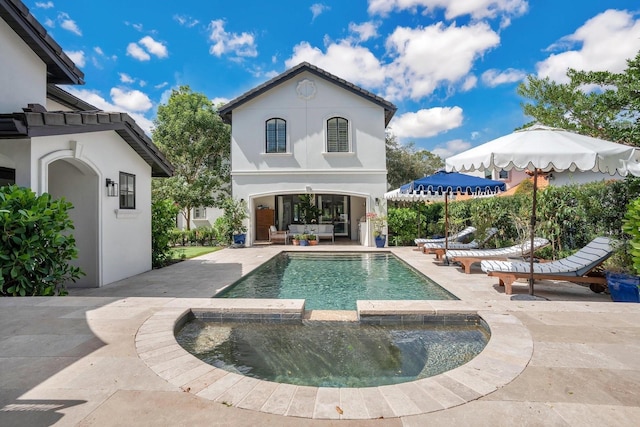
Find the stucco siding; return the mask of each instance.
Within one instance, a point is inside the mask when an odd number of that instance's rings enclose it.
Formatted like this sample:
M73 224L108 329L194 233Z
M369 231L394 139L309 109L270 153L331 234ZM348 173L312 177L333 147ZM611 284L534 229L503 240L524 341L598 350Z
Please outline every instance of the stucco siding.
M4 20L0 19L0 57L3 61L0 70L0 112L7 113L22 111L22 107L26 107L28 103L37 103L45 106L46 100L46 65L10 27Z

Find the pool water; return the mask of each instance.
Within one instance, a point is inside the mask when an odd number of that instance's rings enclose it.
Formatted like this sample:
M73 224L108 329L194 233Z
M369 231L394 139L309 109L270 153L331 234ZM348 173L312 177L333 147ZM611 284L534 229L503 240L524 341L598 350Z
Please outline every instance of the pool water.
M433 376L455 368L471 360L483 350L489 338L487 330L479 324L446 325L370 325L351 322L329 322L307 321L297 324L236 323L205 322L197 319L189 322L178 332L176 339L185 349L210 365L232 372L259 379L288 384L324 387L369 387L401 383Z
M305 299L305 309L310 310L356 310L356 300L440 300L457 298L428 278L407 265L392 254L386 253L292 253L284 252L276 256L217 295L216 298L262 298L285 299Z

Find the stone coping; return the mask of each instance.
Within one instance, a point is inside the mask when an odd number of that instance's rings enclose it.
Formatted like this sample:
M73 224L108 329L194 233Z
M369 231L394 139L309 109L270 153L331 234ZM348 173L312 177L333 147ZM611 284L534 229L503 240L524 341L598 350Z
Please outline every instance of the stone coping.
M206 399L227 405L277 415L318 419L365 419L390 418L422 414L446 409L478 399L499 389L514 380L526 367L533 354L533 343L531 335L517 317L505 312L478 310L473 312L462 303L457 312L454 304L446 304L446 316L479 315L491 331L490 341L479 355L464 365L436 376L400 384L361 388L335 388L300 386L264 381L229 372L209 365L187 352L177 343L174 332L194 312L221 312L241 315L250 313L260 305L260 314L270 316L285 312L289 315L296 311L304 316L304 300L227 300L233 304L212 300L197 307L166 307L159 310L145 321L138 330L135 342L138 356L156 374L178 388ZM403 308L396 301L360 301L358 316L405 315L414 320L418 316L433 316L437 310L428 301L407 303Z

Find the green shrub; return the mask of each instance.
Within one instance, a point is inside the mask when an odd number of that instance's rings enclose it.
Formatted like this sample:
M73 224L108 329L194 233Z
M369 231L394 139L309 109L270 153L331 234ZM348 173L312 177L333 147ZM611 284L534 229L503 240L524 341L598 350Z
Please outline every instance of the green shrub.
M214 235L216 240L219 244L224 245L229 244L232 240L233 229L227 217L225 216L221 216L216 219L214 223L213 230Z
M74 228L67 211L72 208L72 204L62 199L53 201L48 193L38 196L30 189L13 186L2 186L0 190L0 252L0 294L15 296L39 296L66 295L65 282L75 281L84 274L79 268L69 265L69 261L78 257L74 237L67 232Z
M556 187L550 186L538 191L537 221L535 234L550 240L553 244L537 253L545 259L558 259L576 251L597 236L609 236L623 242L620 259L629 259L629 235L623 232L622 226L626 209L621 207L627 206L634 200L640 197L640 178L628 177L626 179ZM466 225L473 225L480 230L489 227L498 227L499 235L491 241L490 246L506 246L528 239L532 210L532 193L524 191L508 197L475 198L449 203L449 214L450 232L458 231ZM389 226L392 233L402 236L399 241L413 246L413 239L407 240L405 236L415 233L414 238L444 233L444 202L425 204L420 203L402 204L405 208L389 208ZM395 214L395 209L408 209L418 213L420 221L405 213Z
M159 268L166 264L167 260L171 258L171 249L170 244L174 236L173 229L178 209L171 200L154 200L152 203L152 267Z
M640 198L633 201L628 205L623 222L623 231L628 234L630 238L626 249L631 261L627 264L634 266L631 268L635 274L640 274Z

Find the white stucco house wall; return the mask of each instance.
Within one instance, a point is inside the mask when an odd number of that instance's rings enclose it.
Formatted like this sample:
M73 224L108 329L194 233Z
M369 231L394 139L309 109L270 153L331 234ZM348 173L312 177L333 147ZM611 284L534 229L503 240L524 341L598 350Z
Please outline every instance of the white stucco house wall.
M76 85L83 84L84 75L19 0L0 0L0 100L0 185L14 184L31 188L36 194L49 193L55 198L64 197L75 206L70 215L75 227L74 233L80 258L73 262L87 274L72 286L98 287L151 269L151 178L172 176L173 168L131 117L124 113L103 112L59 88L58 84Z
M358 225L367 212L387 213L383 195L387 189L387 179L385 145L385 129L397 109L393 104L376 95L308 63L301 63L222 106L218 111L225 122L231 124L232 193L234 198L247 200L249 212L247 245L265 239L264 226L265 217L273 217L272 223L280 230L285 230L289 225L303 222L299 215L299 195L309 194L321 213L318 221L322 224L332 224L336 239L359 240L362 245L372 246L370 227Z

